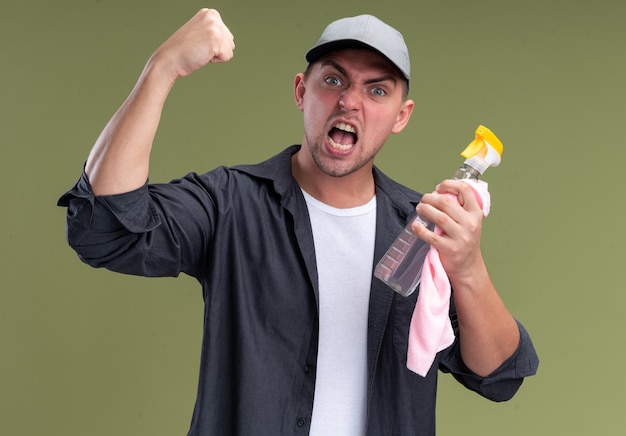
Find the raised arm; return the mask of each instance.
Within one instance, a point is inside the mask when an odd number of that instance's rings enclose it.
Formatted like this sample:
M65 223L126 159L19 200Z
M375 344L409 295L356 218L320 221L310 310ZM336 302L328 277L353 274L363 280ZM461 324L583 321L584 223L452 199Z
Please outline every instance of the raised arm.
M94 193L98 195L111 195L130 191L143 185L148 177L150 153L165 102L169 93L177 79L188 75L210 63L226 62L232 58L235 46L233 36L216 10L202 9L160 46L151 56L131 93L103 130L91 151L86 164L86 173Z

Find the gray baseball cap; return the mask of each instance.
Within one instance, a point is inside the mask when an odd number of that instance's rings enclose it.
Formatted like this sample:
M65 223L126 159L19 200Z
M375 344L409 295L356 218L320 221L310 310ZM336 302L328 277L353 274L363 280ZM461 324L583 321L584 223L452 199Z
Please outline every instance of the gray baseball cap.
M359 16L344 18L334 21L326 27L316 44L306 53L306 59L310 64L325 54L336 49L355 47L365 47L377 52L389 60L409 81L410 77L410 62L408 50L401 33L374 16L365 14Z

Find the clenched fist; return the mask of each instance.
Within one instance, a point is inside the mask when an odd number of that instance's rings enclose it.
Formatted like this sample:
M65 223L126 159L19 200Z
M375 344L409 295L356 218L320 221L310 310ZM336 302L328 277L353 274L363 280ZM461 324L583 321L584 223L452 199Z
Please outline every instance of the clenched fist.
M157 49L152 56L150 62L163 68L165 73L170 75L172 80L186 76L203 67L210 62L216 63L229 61L233 56L233 52L235 47L233 35L223 21L217 10L204 8L197 13L180 28Z

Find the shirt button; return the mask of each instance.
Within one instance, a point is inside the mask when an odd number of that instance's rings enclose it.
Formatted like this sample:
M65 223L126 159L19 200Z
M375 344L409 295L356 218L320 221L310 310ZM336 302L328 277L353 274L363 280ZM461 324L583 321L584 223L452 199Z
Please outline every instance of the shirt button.
M303 427L306 423L306 419L304 418L299 418L297 421L297 426L299 427Z
M308 364L307 364L304 369L306 374L307 374L311 373L313 369L312 365Z

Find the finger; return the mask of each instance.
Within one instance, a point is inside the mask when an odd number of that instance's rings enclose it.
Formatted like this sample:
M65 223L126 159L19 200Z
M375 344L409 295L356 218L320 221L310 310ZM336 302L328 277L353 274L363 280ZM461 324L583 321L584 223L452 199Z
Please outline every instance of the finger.
M444 224L446 218L451 218L455 221L459 221L463 213L463 209L459 203L457 196L451 193L441 193L438 192L430 194L425 194L418 206L420 210L419 214L424 213L426 217L435 224L440 225Z
M443 197L438 195L435 197L430 197L434 203L428 203L424 202L419 204L417 207L418 214L425 219L436 226L436 233L447 235L453 235L456 233L454 226L458 225L453 218L449 214L452 212L444 210L446 209L439 200ZM459 205L455 206L460 209Z
M454 180L447 180L436 186L436 192L443 194L446 193L456 195L458 203L466 210L471 211L481 209L481 206L476 196L474 189L467 182Z

